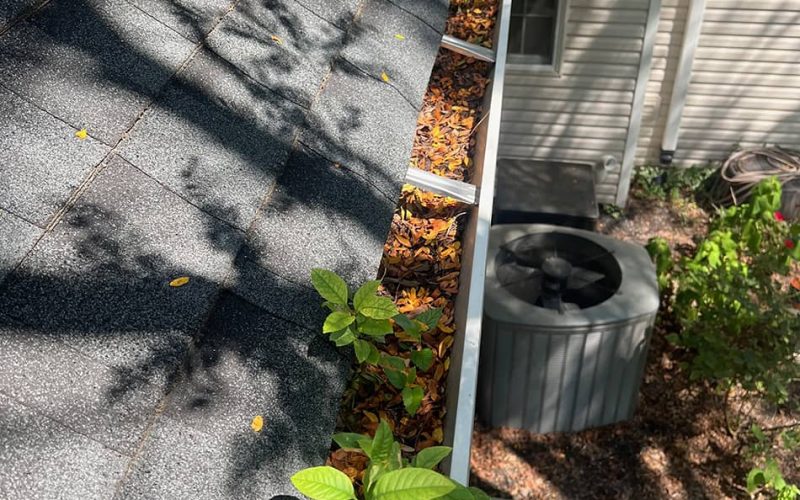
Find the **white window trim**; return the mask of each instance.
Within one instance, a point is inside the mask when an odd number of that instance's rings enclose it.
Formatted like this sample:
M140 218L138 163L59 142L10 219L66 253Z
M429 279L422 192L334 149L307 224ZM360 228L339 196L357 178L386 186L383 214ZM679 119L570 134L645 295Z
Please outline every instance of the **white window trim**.
M563 55L566 26L569 10L569 0L558 0L555 23L553 53L552 63L548 64L543 64L532 61L537 57L514 54L508 54L506 68L510 71L517 72L560 76ZM524 61L528 57L528 62Z

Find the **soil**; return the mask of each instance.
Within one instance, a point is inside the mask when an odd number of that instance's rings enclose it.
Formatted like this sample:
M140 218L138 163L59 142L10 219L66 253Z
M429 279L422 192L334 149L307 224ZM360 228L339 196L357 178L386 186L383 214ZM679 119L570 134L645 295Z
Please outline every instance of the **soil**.
M476 422L472 455L472 484L497 497L527 499L694 499L749 498L744 488L747 472L760 460L748 455L747 430L740 430L734 435L726 431L726 415L747 415L730 426L744 429L752 421L767 429L800 421L800 414L790 414L785 410L761 407L740 394L726 400L711 388L689 380L680 365L686 353L672 347L664 338L670 329L662 317L654 330L643 384L636 413L632 421L576 433L559 433L540 435L509 428L487 429ZM690 251L707 229L708 216L701 208L682 199L668 201L647 199L634 193L623 215L604 215L598 226L599 231L617 238L644 244L651 236L661 236L680 252ZM789 482L800 483L800 451L780 456L783 473ZM800 400L800 391L796 391L795 400Z

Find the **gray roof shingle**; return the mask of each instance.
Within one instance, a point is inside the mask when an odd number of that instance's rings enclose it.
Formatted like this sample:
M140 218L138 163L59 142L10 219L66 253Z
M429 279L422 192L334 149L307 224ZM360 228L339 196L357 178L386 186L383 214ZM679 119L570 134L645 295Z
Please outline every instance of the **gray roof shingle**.
M293 493L288 477L297 469L324 462L351 359L335 350L318 331L323 313L308 276L313 266L340 272L353 287L376 276L385 240L408 163L421 100L433 65L447 11L445 0L54 0L29 19L17 19L19 2L6 14L13 25L0 39L0 126L13 133L0 136L0 236L7 240L0 248L0 391L13 400L0 402L21 426L33 414L56 421L60 442L84 447L86 463L96 468L80 476L94 496L111 496L113 487L125 498L251 498ZM24 498L38 498L58 489L70 464L54 457L54 474L32 476L39 483L19 492ZM0 492L12 491L29 466L17 457L0 472ZM0 435L0 455L27 445L20 427L12 440ZM265 416L265 429L257 435L247 425L256 412ZM182 288L169 287L170 280L184 274L192 279ZM73 134L85 125L91 136L81 142Z

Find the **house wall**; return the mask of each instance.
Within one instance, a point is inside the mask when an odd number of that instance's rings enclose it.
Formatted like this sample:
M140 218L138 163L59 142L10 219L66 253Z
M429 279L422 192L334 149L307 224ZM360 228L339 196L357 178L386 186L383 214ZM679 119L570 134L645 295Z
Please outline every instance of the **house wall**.
M736 144L747 147L776 142L786 147L800 148L800 29L800 3L796 0L707 0L699 42L693 65L692 77L682 118L675 160L675 165L686 166L723 160ZM685 22L688 0L664 0L651 79L648 84L643 127L637 150L637 163L657 163L658 155Z
M507 65L500 140L500 156L508 157L600 163L604 155L613 155L622 162L642 48L649 0L571 0L569 5L560 75L536 74L525 68ZM620 173L617 169L609 172L597 188L599 202L614 203Z

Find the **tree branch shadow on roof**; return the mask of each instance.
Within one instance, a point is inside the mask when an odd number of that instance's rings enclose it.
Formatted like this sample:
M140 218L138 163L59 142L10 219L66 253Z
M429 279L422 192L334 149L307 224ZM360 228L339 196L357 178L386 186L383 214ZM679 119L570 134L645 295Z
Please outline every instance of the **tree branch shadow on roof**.
M66 219L34 249L30 257L0 284L0 296L6 300L0 319L1 327L24 327L76 347L89 357L100 355L81 341L113 347L116 343L144 339L149 346L121 364L101 357L94 358L117 372L116 384L103 389L109 407L134 392L154 389L170 393L183 384L190 395L179 412L197 413L212 412L234 387L215 373L223 359L233 359L247 368L256 379L266 374L279 379L290 375L299 387L281 384L274 395L276 405L286 413L283 422L267 422L264 433L255 439L246 422L229 438L227 487L230 494L255 493L247 483L271 464L278 464L284 459L257 443L283 439L284 453L293 448L308 463L320 462L328 448L304 442L293 427L310 418L306 408L297 404L300 397L316 398L319 391L327 392L323 398L338 403L336 392L343 388L330 380L331 373L346 371L349 360L343 359L315 332L285 316L274 321L287 325L288 332L278 331L262 341L221 335L224 324L211 305L222 298L227 306L241 310L256 307L228 291L237 284L197 274L191 265L155 250L141 251L142 236L134 228L117 234L112 228L128 228L130 205L120 205L118 212L86 201L84 195L68 213ZM181 80L180 84L202 98L208 113L195 113L164 100L164 89L172 83L149 89L128 79L127 74L96 53L98 46L65 30L50 33L59 43L80 52L82 56L101 65L103 82L138 93L197 127L218 144L248 159L247 143L287 141L285 129L271 135L249 119L246 112L211 94L203 82ZM375 225L375 214L357 209L366 205L386 206L386 198L356 177L349 178L345 168L331 174L353 182L354 190L329 200L302 189L293 173L277 174L276 186L264 186L265 197L271 191L285 194L278 204L267 203L265 211L284 212L310 206L312 211L326 210L344 225L349 223L381 246L391 222ZM231 277L245 271L237 266L237 255L262 253L245 241L239 246L231 245L230 236L238 231L223 217L236 209L228 200L203 191L189 163L184 176L189 200L214 218L205 218L205 243L232 263ZM121 37L105 17L94 10L93 2L74 0L72 8L86 12L96 38L137 55L150 73L169 74L171 70ZM311 291L308 281L301 283L278 279L286 270L263 261L257 263L276 278L262 285L287 296ZM332 270L351 276L377 271L377 260L371 269L355 269L345 249L341 255L329 255ZM55 236L70 244L70 250L50 247L51 255L64 259L49 261L54 265L34 268L27 266ZM291 88L266 89L241 73L231 71L253 93L289 94ZM296 112L297 105L279 98L274 121L292 123L287 117ZM338 132L344 136L355 133L360 123L356 109L350 109L351 119ZM191 283L180 289L167 288L164 281L177 275L191 275ZM370 165L372 173L387 182L394 182L380 165ZM219 118L243 124L236 132L218 126ZM347 243L346 235L316 234L314 237ZM174 300L174 295L193 290L197 296L192 301ZM268 59L256 62L273 65L276 72L291 69ZM323 137L334 148L344 143L343 137ZM247 167L255 172L263 171L264 166L252 160ZM281 14L282 22L291 27L293 18L287 12ZM304 50L313 50L313 40L305 40ZM9 58L23 60L28 54L9 54ZM91 183L86 193L92 193L97 184ZM327 436L332 429L315 429ZM318 303L309 306L318 316ZM246 142L237 134L249 132ZM354 76L368 78L353 68ZM197 17L189 14L186 18L197 23ZM333 416L339 408L326 408ZM360 203L348 202L355 195Z

